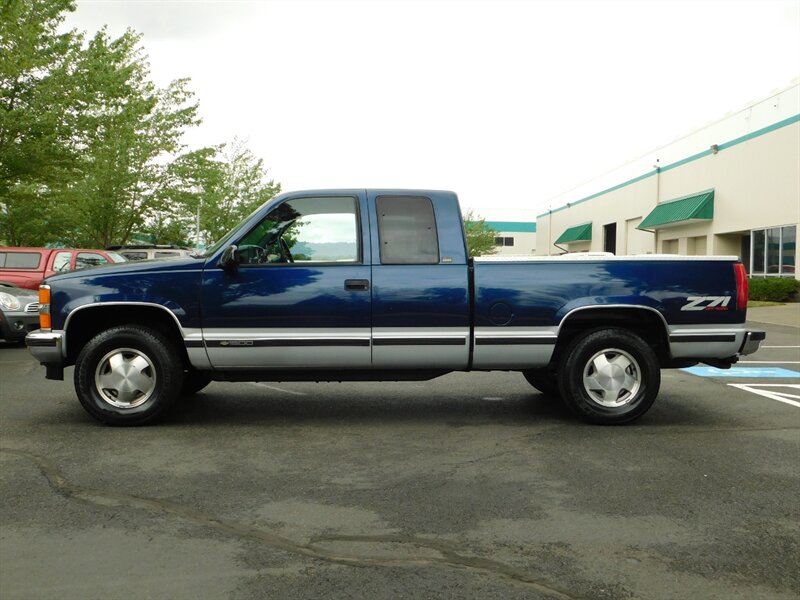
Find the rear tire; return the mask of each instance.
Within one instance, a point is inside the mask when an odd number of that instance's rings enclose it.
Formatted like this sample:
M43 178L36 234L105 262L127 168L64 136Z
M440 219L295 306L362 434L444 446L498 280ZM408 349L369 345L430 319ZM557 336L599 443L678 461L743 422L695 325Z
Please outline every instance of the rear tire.
M591 423L612 425L630 422L640 417L648 411L657 397L660 385L660 367L654 351L641 337L625 329L609 328L589 332L573 341L564 353L559 372L559 384L564 401L573 413Z
M153 329L132 325L112 327L98 334L87 343L78 356L75 367L74 382L78 397L83 407L91 416L109 425L126 426L139 425L154 421L175 403L180 394L183 378L183 366L178 349L166 336Z

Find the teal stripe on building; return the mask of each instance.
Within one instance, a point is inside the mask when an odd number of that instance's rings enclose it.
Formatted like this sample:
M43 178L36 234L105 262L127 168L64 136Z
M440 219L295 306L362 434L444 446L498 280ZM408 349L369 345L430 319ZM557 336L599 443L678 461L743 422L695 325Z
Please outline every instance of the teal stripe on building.
M536 233L536 228L537 226L535 222L498 221L485 221L485 224L492 229L498 232L511 233Z
M654 170L576 201L571 202L538 215L537 218L541 218L551 214L604 195L654 176L659 172L664 172L684 165L712 154L711 150L709 149ZM719 152L790 125L800 122L800 114L798 114L753 132L718 145L715 152Z

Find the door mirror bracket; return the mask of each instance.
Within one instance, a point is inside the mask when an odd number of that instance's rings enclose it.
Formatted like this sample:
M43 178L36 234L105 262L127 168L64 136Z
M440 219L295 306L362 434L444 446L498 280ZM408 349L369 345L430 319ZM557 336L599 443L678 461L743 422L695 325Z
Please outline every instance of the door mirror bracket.
M220 259L219 264L220 267L225 270L237 270L239 263L239 258L238 247L235 245L229 245L226 249Z

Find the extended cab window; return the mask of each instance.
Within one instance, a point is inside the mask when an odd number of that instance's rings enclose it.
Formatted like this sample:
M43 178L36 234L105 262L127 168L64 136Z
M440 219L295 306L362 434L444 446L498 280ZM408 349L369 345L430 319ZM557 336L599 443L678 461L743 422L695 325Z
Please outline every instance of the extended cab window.
M386 196L377 198L376 203L378 217L381 264L437 264L439 260L438 238L433 208L430 199L423 197L395 197Z
M275 208L238 243L239 260L242 265L306 263L355 263L360 261L360 242L357 207L354 197L317 197L295 199L284 202Z

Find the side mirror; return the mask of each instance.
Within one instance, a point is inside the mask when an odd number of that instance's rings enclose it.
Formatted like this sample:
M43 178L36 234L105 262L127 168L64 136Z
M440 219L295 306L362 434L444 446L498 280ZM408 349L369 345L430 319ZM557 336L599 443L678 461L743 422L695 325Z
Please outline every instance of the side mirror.
M235 245L231 245L227 247L219 261L219 265L222 269L229 270L234 270L238 268L239 264L239 258L238 247Z

